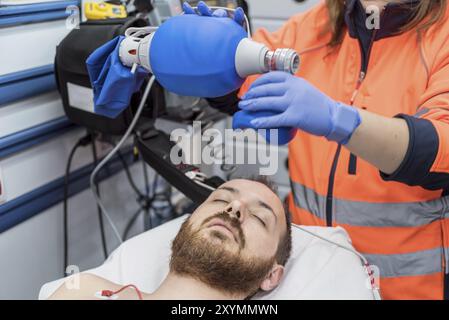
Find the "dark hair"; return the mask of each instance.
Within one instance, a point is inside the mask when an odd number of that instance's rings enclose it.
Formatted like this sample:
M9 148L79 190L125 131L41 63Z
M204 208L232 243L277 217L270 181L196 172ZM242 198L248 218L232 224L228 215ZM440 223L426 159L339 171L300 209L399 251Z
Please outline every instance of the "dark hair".
M291 254L292 246L291 220L291 216L288 209L288 206L284 204L284 212L286 219L286 233L282 237L279 243L276 254L276 260L279 265L285 266ZM258 176L252 177L248 179L257 182L261 183L268 187L272 192L278 195L278 192L276 184L266 176L260 175Z

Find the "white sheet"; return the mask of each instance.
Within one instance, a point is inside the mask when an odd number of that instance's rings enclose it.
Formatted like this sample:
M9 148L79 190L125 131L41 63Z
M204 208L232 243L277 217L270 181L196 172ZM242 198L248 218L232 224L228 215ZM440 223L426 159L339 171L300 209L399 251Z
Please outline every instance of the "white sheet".
M255 297L255 299L364 299L373 300L373 295L368 285L368 277L360 260L355 254L312 236L301 230L293 228L292 232L293 242L293 250L291 258L287 264L285 276L278 288L267 294ZM105 263L97 268L85 272L97 275L119 284L136 284L143 292L153 292L160 284L168 272L168 264L171 251L170 249L171 241L177 233L181 224L185 220L186 215L133 238L124 243L112 253ZM348 247L352 248L350 240L345 230L341 228L303 227L307 230ZM60 279L44 285L41 289L38 299L46 299L61 285L64 279Z

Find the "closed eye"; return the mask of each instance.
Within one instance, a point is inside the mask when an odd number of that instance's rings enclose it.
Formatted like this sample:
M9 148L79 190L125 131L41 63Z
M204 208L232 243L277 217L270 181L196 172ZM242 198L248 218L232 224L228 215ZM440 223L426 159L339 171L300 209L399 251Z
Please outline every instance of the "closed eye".
M229 202L223 199L215 199L211 202L218 202L228 204Z
M254 214L251 215L254 216L266 229L266 223L258 216Z

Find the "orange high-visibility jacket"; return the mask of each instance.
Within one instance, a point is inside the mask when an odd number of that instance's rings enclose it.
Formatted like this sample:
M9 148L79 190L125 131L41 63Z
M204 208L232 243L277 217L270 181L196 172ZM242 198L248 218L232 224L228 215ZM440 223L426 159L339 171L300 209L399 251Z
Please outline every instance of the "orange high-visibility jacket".
M442 24L433 26L419 37L417 30L379 37L379 33L384 32L381 19L380 30L374 30L365 70L361 67L363 58L358 37L351 35L351 25L348 21L342 44L332 50L327 45L331 34L320 35L328 19L327 6L322 3L307 12L294 16L278 32L270 33L263 29L254 34L254 39L272 48L288 47L297 50L301 57L301 65L298 74L335 100L388 117L401 117L406 120L410 130L410 146L405 160L397 172L389 176L383 174L371 164L350 154L346 148L322 138L299 131L289 146L289 165L292 193L289 198L293 222L301 225L341 226L347 230L356 249L381 270L380 287L384 299L442 299L447 294L449 249L449 103L449 13L444 17ZM251 77L246 82L238 95L243 94L256 77ZM356 0L347 0L353 7ZM390 18L397 12L388 12ZM388 24L386 14L383 21Z

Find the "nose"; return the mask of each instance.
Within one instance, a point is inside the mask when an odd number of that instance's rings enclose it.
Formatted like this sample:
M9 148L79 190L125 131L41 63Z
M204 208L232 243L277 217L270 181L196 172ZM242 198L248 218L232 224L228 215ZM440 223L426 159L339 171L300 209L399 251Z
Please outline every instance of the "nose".
M245 205L241 202L237 200L235 200L231 202L226 206L225 211L226 212L232 217L237 219L241 222L243 222L245 215Z

